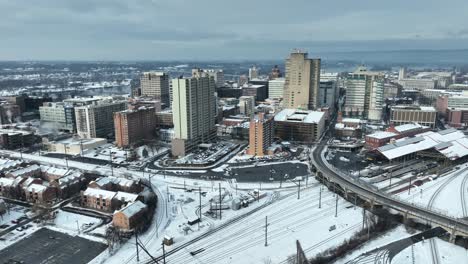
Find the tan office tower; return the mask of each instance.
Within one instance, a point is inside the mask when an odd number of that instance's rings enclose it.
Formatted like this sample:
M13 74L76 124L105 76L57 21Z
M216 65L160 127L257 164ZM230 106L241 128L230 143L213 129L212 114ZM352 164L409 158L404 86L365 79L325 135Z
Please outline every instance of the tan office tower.
M216 107L215 84L214 78L201 71L193 71L193 78L180 78L172 80L173 94L173 108L174 134L174 138L172 142L172 154L175 156L183 156L194 148L198 144L208 142L214 138L216 134L215 120L216 116Z
M163 72L145 72L141 77L140 81L141 89L141 96L146 96L156 98L154 99L160 100L164 107L170 107L171 103L170 100L170 96L169 75Z
M156 121L156 113L154 107L144 107L144 106L137 109L131 110L126 110L119 112L114 113L115 137L116 141L116 145L123 148L142 143L155 139Z
M284 107L288 108L307 109L312 110L318 108L318 96L320 84L320 77L321 59L309 59L307 53L299 50L294 50L286 61L285 89L284 90Z
M249 149L247 150L247 154L257 156L262 156L266 154L268 149L271 145L273 141L273 122L272 118L265 118L264 113L260 113L250 121L249 132Z

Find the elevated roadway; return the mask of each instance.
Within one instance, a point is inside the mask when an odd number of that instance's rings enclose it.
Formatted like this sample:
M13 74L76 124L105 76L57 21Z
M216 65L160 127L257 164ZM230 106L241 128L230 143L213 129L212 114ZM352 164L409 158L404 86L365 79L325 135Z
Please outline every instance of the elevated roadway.
M338 185L344 190L345 194L353 193L362 199L367 201L372 205L381 205L390 209L397 211L406 217L412 217L429 223L433 226L439 226L448 231L451 235L451 239L455 239L456 235L468 237L468 221L443 214L439 212L403 201L380 191L374 186L355 177L350 176L342 172L335 168L327 162L324 155L326 150L326 146L325 142L320 142L312 152L311 164L316 168L319 175L328 181Z

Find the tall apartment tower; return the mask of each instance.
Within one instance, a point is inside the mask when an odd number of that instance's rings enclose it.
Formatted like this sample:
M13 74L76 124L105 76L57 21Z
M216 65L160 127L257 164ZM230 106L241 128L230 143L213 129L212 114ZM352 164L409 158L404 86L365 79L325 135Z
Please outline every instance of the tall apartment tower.
M364 67L359 67L357 70L349 75L346 81L346 98L344 108L345 116L357 117L372 120L381 120L384 102L383 92L384 94L384 76L382 73L369 71Z
M294 50L286 61L286 70L284 96L284 105L286 108L301 109L310 109L308 110L318 109L319 105L318 97L320 84L320 77L321 59L309 59L306 52Z
M78 135L82 138L106 138L114 134L114 123L113 114L116 112L122 111L127 108L127 104L125 101L111 102L100 101L96 103L91 105L75 107L75 112L76 126Z
M129 147L138 143L142 143L146 140L150 140L154 139L155 135L156 123L156 113L154 107L141 107L134 110L126 110L119 112L115 112L113 117L114 121L116 145L122 148Z
M175 156L183 156L199 144L204 142L208 142L214 138L216 134L215 120L216 116L216 106L215 83L214 78L201 71L193 71L193 78L180 78L172 80L173 94L173 105L174 137L172 144L172 154Z
M140 79L141 91L141 95L156 98L154 99L160 100L162 104L166 107L170 107L171 104L170 99L170 95L169 74L162 72L144 72Z
M260 113L250 121L249 132L249 149L247 150L247 154L257 156L262 156L266 154L268 149L271 145L273 141L274 130L272 118L265 118L264 113Z

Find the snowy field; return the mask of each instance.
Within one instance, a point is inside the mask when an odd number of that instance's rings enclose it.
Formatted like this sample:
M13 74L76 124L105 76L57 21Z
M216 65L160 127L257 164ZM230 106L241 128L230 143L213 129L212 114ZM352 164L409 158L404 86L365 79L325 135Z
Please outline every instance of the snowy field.
M429 241L426 240L415 244L413 247L409 247L404 250L394 257L392 264L402 264L407 263L422 264L433 263L431 249ZM436 245L437 249L438 247L439 263L444 264L461 264L468 263L468 250L445 241L435 237Z
M442 177L440 177L432 181L427 182L418 187L416 186L411 189L411 192L405 191L396 195L399 198L411 203L420 205L424 207L431 207L431 209L449 215L456 217L467 217L467 212L463 212L463 208L462 203L468 206L468 188L467 180L468 176L468 164L464 164L458 169Z
M61 210L60 209L57 213L53 223L56 228L65 229L65 230L77 232L77 233L89 230L98 225L102 222L100 219L73 213L66 212Z

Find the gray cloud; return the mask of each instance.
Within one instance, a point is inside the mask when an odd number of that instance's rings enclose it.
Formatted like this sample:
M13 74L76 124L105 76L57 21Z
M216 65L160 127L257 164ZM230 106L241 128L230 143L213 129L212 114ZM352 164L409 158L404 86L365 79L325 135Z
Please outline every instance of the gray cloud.
M335 51L359 49L412 48L418 45L422 48L433 48L435 43L441 44L440 48L458 47L456 39L468 37L468 22L465 18L468 2L464 0L441 1L437 0L389 1L361 0L357 1L326 0L268 0L246 0L230 1L208 0L191 1L183 0L47 0L0 0L0 30L2 37L0 44L0 59L157 59L204 58L209 59L250 57L283 57L285 52L294 47L300 47L322 51Z

